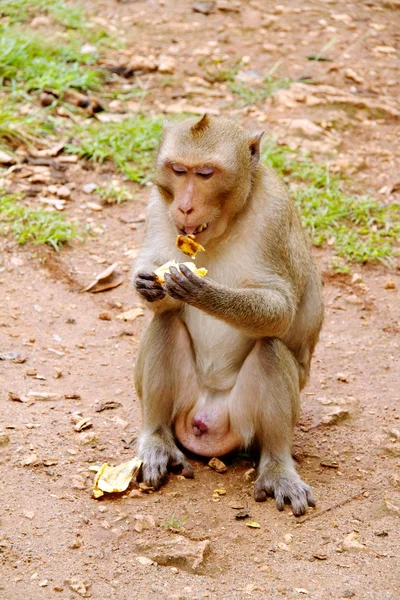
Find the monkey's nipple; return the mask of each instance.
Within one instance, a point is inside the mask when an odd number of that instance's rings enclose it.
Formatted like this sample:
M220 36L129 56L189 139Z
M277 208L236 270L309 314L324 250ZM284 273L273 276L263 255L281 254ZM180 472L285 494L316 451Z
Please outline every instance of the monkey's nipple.
M194 419L192 424L192 428L193 432L196 437L200 436L203 434L208 432L208 426L200 419Z

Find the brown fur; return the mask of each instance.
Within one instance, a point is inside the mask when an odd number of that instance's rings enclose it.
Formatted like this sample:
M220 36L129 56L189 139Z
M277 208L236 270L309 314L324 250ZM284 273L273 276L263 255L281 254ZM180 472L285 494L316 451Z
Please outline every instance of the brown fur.
M154 190L149 204L146 236L136 268L135 285L154 313L154 318L141 343L136 371L136 384L144 412L138 452L144 460L144 475L146 482L158 487L166 475L169 463L181 462L187 469L187 462L175 443L175 436L187 448L200 454L212 455L255 444L260 450L259 476L255 486L255 499L262 500L272 494L281 510L287 498L295 514L302 514L313 501L310 490L297 474L291 456L292 431L299 413L300 391L307 381L312 356L322 323L323 313L320 277L314 264L296 210L284 184L274 173L259 164L261 134L251 135L230 120L206 116L199 120L191 119L166 128L157 158ZM201 279L192 274L172 270L163 287L152 280L152 270L169 260L184 262L184 257L174 245L178 229L204 224L209 226L195 238L207 249L196 258L196 266L208 268L208 277ZM200 434L197 423L206 428Z

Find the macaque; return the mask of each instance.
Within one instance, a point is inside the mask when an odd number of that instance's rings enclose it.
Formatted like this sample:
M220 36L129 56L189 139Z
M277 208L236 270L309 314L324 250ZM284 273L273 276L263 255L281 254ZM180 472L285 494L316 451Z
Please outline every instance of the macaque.
M315 506L310 487L298 476L291 454L293 429L299 415L300 393L308 378L311 360L323 320L321 281L299 221L299 216L284 184L271 170L260 164L260 144L262 133L251 134L229 119L205 115L175 124L166 124L156 160L154 186L148 208L146 236L135 267L134 286L154 315L141 340L135 375L136 389L141 402L143 423L138 442L138 455L143 461L143 481L156 489L164 482L170 468L182 466L185 477L193 476L193 470L180 448L205 457L222 456L236 449L256 448L259 454L258 474L254 489L255 501L264 501L272 495L280 511L288 502L296 516L304 514L308 506ZM177 234L190 234L206 250L196 255L196 267L207 269L207 276L201 278L182 264L187 258L175 245ZM172 265L164 276L165 284L158 283L154 270L172 260L179 264L179 270Z

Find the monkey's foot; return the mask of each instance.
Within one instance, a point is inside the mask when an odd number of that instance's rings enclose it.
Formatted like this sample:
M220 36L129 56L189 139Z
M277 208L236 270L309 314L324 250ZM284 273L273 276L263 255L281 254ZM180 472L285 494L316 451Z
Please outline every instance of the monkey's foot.
M138 449L138 456L143 461L142 472L142 480L148 486L157 489L167 480L169 470L175 471L180 470L186 478L193 478L193 468L182 453L177 447L173 439L172 434L165 434L155 433L153 434L144 434L139 438Z
M304 515L308 506L314 507L315 503L309 486L302 481L300 477L294 469L290 469L276 462L270 462L261 473L256 481L254 488L254 496L256 501L261 502L265 501L268 496L275 497L277 507L280 511L284 510L285 503L290 504L294 515L299 516Z

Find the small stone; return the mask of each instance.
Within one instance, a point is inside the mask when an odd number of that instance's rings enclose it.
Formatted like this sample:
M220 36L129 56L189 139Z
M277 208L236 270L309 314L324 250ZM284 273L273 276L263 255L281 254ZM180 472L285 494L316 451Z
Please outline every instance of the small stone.
M94 211L99 212L103 210L103 206L95 202L87 202L86 204L87 208Z
M29 376L37 376L37 370L33 368L30 368L26 370L26 375Z
M12 165L16 163L16 159L10 155L5 152L1 150L0 151L0 164L5 165Z
M285 534L284 536L284 540L286 544L291 544L293 541L293 535L291 534Z
M348 383L348 375L345 373L340 372L336 374L336 379L339 381Z
M358 306L363 304L363 302L359 297L354 294L350 295L345 297L345 302L351 305L353 305Z
M243 508L245 509L240 510L236 513L235 518L237 520L243 520L249 517L250 515L248 508Z
M351 416L348 410L336 407L330 410L321 420L324 425L334 425L347 419Z
M160 73L165 74L171 74L175 72L177 63L175 58L171 56L164 55L160 55L159 59L158 70Z
M62 370L60 369L55 369L53 377L55 378L53 379L58 379L62 377Z
M395 290L396 289L396 285L394 281L389 279L385 282L384 287L384 289L393 290Z
M394 487L396 487L400 488L400 475L394 473L390 475L389 480L390 484Z
M62 185L57 189L56 194L59 198L64 199L69 199L71 195L71 191L69 187L65 185Z
M353 598L355 595L355 593L351 590L345 590L343 593L343 598Z
M391 513L397 516L400 516L400 506L394 504L387 499L385 498L383 502L383 505L386 510Z
M152 529L156 527L156 523L154 517L150 515L142 515L138 514L134 516L135 520L134 530L141 534L143 531L148 529Z
M146 566L150 566L154 564L154 561L151 559L144 556L138 556L140 557L136 557L137 562L138 562L142 565Z
M138 71L143 72L151 72L156 71L158 67L157 63L154 58L138 55L132 55L129 60L127 67L127 72L134 73Z
M214 470L219 473L223 473L227 472L227 466L219 459L215 457L208 462L208 466Z
M363 281L363 280L362 276L358 273L354 273L351 280L351 283L354 284L362 283Z
M0 431L0 446L4 446L8 444L10 440L8 435L4 432Z
M319 138L325 134L323 128L308 119L294 119L289 122L289 130L293 135L310 139L315 139Z
M89 585L85 583L74 578L66 582L69 586L71 590L77 593L82 596L86 596Z
M391 428L387 430L387 432L391 438L396 440L400 440L400 430L395 428Z
M42 587L46 587L48 584L48 580L41 580L43 581L39 582L39 586Z
M30 520L32 520L33 519L35 515L34 511L29 511L25 510L23 513L26 518Z
M173 574L179 574L179 569L175 567L171 567L171 569L170 569Z
M105 321L111 321L112 319L111 315L107 312L100 312L98 316L99 319Z
M92 54L97 52L97 47L89 43L86 43L81 47L80 52L83 54Z
M357 539L360 535L358 533L353 531L353 532L346 536L343 541L341 545L342 552L343 551L362 551L366 550L366 546L360 543Z
M98 187L99 186L95 183L87 183L82 186L82 191L87 194L90 194L94 192Z
M215 12L216 7L216 3L212 1L197 1L199 2L195 2L192 6L193 11L199 13L206 15L208 15L214 12Z
M53 588L53 591L57 592L61 592L64 591L64 587L62 585L58 585Z
M344 72L345 77L350 80L355 82L356 83L362 84L364 82L364 78L352 69L348 67Z

